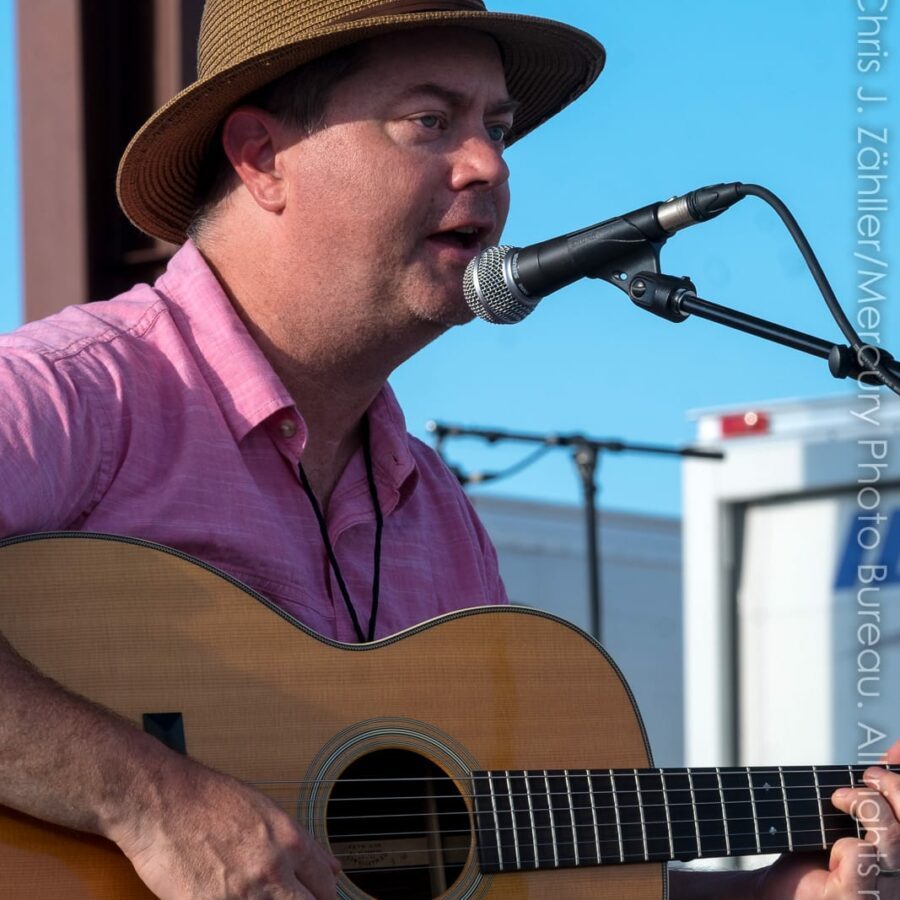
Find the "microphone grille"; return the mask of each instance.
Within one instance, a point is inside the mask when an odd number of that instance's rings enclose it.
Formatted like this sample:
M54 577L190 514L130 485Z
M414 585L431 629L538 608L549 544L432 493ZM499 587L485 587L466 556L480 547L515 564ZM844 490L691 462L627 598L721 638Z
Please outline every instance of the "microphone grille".
M468 264L464 275L463 286L466 303L475 315L494 324L514 324L519 322L533 311L535 303L529 303L518 297L510 290L504 273L506 257L512 252L516 252L518 248L507 246L493 246L484 250Z

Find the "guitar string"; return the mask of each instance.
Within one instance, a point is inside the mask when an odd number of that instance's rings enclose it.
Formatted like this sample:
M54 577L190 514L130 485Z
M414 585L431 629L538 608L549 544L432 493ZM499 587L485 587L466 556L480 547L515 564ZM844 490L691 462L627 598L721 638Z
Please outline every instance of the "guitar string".
M642 810L646 811L664 809L675 810L705 807L722 807L719 801L701 801L696 803L687 802L675 804L656 803L618 804L620 811ZM329 822L378 820L397 818L409 818L422 814L414 812L380 813L339 816L326 816ZM817 812L804 812L791 813L790 819L812 818L819 819L831 817L849 817L849 815L833 807L821 815ZM581 806L567 805L563 808L553 807L552 811L557 814L595 810L600 811L613 809L612 806L585 805ZM439 814L443 817L470 816L474 814L468 810L448 810ZM767 818L784 818L782 800L766 800L762 803L774 804L781 812L780 817L767 814ZM759 820L762 816L729 816L726 821ZM524 814L529 810L522 808L514 810L506 808L497 812L508 815L514 812ZM283 802L277 805L286 810L300 803ZM547 807L532 806L535 812L547 813ZM717 821L723 820L720 815L713 819ZM762 804L757 802L757 809ZM751 805L747 800L746 805Z
M445 828L398 832L392 831L373 835L370 831L353 834L330 834L329 839L333 844L352 839L385 840L401 836L440 837L444 836L469 835L476 831L481 834L501 835L505 833L529 834L531 825L504 825L498 828L483 828L477 825L467 828ZM741 824L753 822L753 831L736 831L728 829L728 839L749 838L756 839L757 834L764 845L768 839L778 836L787 837L787 829L779 829L773 834L767 827L756 828L762 823L750 817L728 819L728 823ZM693 844L695 840L694 821L683 820L672 823L672 840L689 840ZM799 818L815 818L818 824L813 828L790 828L791 839L803 839L803 835L817 835L812 844L821 849L822 823L816 815ZM840 832L841 836L852 832L853 820L845 815L846 822L824 826L827 840L828 832ZM666 829L666 836L652 837L648 835L647 840L669 843L669 823L664 820L652 820L644 823L645 827L657 827ZM575 821L575 827L592 831L594 826L591 821ZM596 823L599 829L618 829L615 822L605 821ZM721 834L701 836L701 840L725 840L725 830ZM572 822L559 823L554 821L553 828L571 831ZM675 834L675 825L681 825L690 830L690 836ZM623 827L640 828L639 822L622 822ZM536 829L546 831L550 829L550 822L544 825L535 824ZM601 843L616 843L616 838L602 838ZM698 820L701 825L710 825L710 820ZM626 838L631 841L638 841L643 838ZM490 840L491 848L498 842Z
M756 814L756 816L730 816L724 820L717 817L711 820L701 818L645 820L644 826L650 828L664 828L674 836L673 825L690 827L695 821L703 825L723 821L723 830L720 836L712 836L724 840L726 826L729 839L764 837L772 834L765 825L773 816ZM816 834L815 847L822 845L819 836L824 831L838 830L842 835L855 826L859 834L860 827L852 817L836 810L822 815L815 813L796 813L790 816L791 823L790 832L792 839L800 839L807 834ZM473 832L497 834L501 832L528 832L530 827L516 822L514 818L511 824L496 828L484 828L478 824L462 829L420 829L413 832L388 832L392 836L413 834L422 836L468 834ZM559 813L595 813L602 810L588 806L553 809L554 816L553 825L557 828L570 829L574 827L593 830L592 822L578 821L578 816L572 815L569 822L558 823ZM416 817L415 813L402 813L328 818L329 824L338 821L376 821L386 819L408 819ZM335 841L361 838L374 838L370 832L333 835ZM440 813L442 818L464 816L471 821L477 814L472 815L467 811ZM727 826L748 822L753 822L753 831L739 832ZM620 804L619 810L643 809L644 813L658 805L624 806ZM805 828L796 827L801 820L814 820L815 827ZM614 829L618 825L610 821L598 822L598 827ZM628 822L619 822L621 826L635 828L640 824L635 820ZM510 809L498 811L506 819L515 815ZM551 811L547 809L534 810L543 818L549 816ZM652 837L648 836L648 840L668 841L668 836ZM546 830L551 826L547 823L536 827ZM825 823L829 819L837 818L839 822ZM775 833L788 834L786 828ZM785 820L782 815L777 815L777 821ZM707 803L706 806L718 806L718 803ZM386 835L374 835L375 840ZM780 811L782 803L776 802ZM525 810L517 810L520 816Z
M550 797L581 795L599 798L621 797L631 795L645 797L655 794L663 795L667 799L680 794L694 797L698 794L707 793L715 794L717 799L709 802L719 803L723 795L729 798L728 802L740 802L741 797L750 797L751 793L749 787L695 787L683 787L651 788L647 787L628 787L600 790L588 790L573 788L569 790L519 792L497 791L497 796L515 799L531 796ZM753 786L752 799L757 802L781 802L785 799L800 801L820 798L828 799L834 791L849 788L874 795L880 792L866 784L854 784L843 783L834 785L820 785L818 789L812 785L800 785L783 788L779 786ZM467 793L457 791L446 794L400 794L391 796L363 795L330 797L328 802L341 804L374 801L424 800L428 799L451 800L455 798L474 799L489 795L486 793ZM268 791L267 796L279 803L303 802L295 793L285 797Z
M790 814L791 834L799 834L849 828L856 820L847 814L835 809L822 814L809 812ZM776 816L765 813L754 816L729 816L724 819L717 816L712 818L692 817L671 820L671 825L692 825L695 821L701 824L708 824L722 822L726 825L749 822L754 824L754 832L738 833L728 829L730 837L768 832L764 823L774 819L788 823L783 813ZM581 806L570 806L564 809L537 808L532 811L544 818L554 813L554 827L571 828L571 822L560 824L556 821L561 814L610 812L611 807ZM389 819L412 819L422 814L414 812L328 817L327 823L379 821ZM467 810L442 812L437 815L445 819L463 817L470 821L478 817L478 812L472 813ZM663 804L619 805L619 811L642 810L646 812L660 808ZM472 827L461 830L416 830L416 834L441 834L468 833ZM649 827L664 827L669 831L670 819L649 819L644 824ZM524 815L527 810L521 809L513 811L507 808L497 812L505 818ZM529 826L514 821L509 825L504 825L500 830L528 830ZM794 824L803 820L813 820L817 823L815 828L797 828ZM693 804L681 804L685 807L716 806L721 804L710 802ZM573 816L576 826L592 828L591 822L577 821L578 816ZM371 832L340 836L343 840L349 837L372 837ZM624 827L639 827L639 821L621 822ZM597 825L615 827L615 823L607 822ZM784 806L780 801L769 801L777 804L779 811ZM484 829L476 824L473 829L492 831L496 829Z
M459 798L471 800L488 797L488 794L465 794L460 792L451 794L435 794L383 796L363 795L352 797L332 797L326 802L335 804L373 802L431 800L453 800ZM835 790L846 789L846 785L833 787L828 786L819 792L802 793L805 789L801 787L785 790L774 788L778 796L761 796L754 790L753 801L758 803L772 802L783 804L784 799L800 802L821 799L828 800ZM564 797L580 795L606 799L614 796L620 798L639 794L643 797L652 794L663 794L663 790L630 788L613 791L595 791L573 790L531 792L531 797ZM729 796L726 802L742 802L741 797L745 796L750 803L750 793L748 789L726 788L721 792L716 788L695 788L693 792L688 788L673 788L664 792L669 798L673 794L685 794L714 793L718 799L722 793ZM277 803L300 804L306 802L296 797L275 797L267 795ZM495 796L514 799L527 798L530 794L499 792ZM874 796L880 794L874 788L858 786L854 789ZM674 803L689 805L694 801L675 799ZM701 802L719 805L722 799Z
M633 807L653 805L649 800L649 795L656 794L663 795L663 802L654 804L660 806L704 804L720 805L723 794L727 803L751 802L783 804L785 800L796 802L829 801L834 790L845 789L850 785L826 785L817 790L811 786L798 786L794 788L771 787L774 797L763 787L754 787L752 797L749 788L723 787L721 791L716 787L690 788L669 788L664 791L660 788L619 788L615 790L591 791L574 789L570 790L522 792L497 792L496 797L513 800L530 797L549 798L579 796L598 798L605 800L614 796L618 798L633 796L648 797L648 802L642 799ZM445 800L476 800L489 797L488 793L468 794L460 792L445 794L416 794L385 796L362 795L349 797L331 797L326 801L331 804ZM288 806L292 804L301 805L307 801L303 798L274 796L269 792L268 797L274 802ZM874 788L864 785L853 788L871 796L881 795ZM696 795L703 793L715 794L716 799L696 801ZM685 794L691 796L691 800L671 799L673 794Z
M623 811L640 810L652 812L668 808L669 812L704 807L721 807L720 803L709 801L708 802L671 804L655 803L619 804L619 809ZM327 816L328 822L364 821L371 822L387 819L406 819L418 813L374 813L367 815ZM850 818L849 814L833 807L832 810L824 810L821 815L817 812L795 812L790 815L791 820L807 818L826 819L835 817ZM566 806L565 808L553 807L553 812L559 814L571 812L589 812L595 809L599 812L613 807L591 806ZM781 811L778 815L764 809L765 815L756 814L756 820L764 818L784 818L784 802L768 801ZM463 816L470 817L478 814L465 810L448 810L440 814L443 817ZM754 819L754 816L726 816L727 821L734 822ZM505 815L528 812L523 807L514 811L509 809L497 810ZM280 803L279 807L290 813L292 804ZM534 812L547 813L547 807L535 807ZM722 816L710 817L711 820L722 821Z
M579 855L583 852L581 848L589 848L589 852L584 853L587 866L610 864L647 861L645 855L662 854L656 859L677 859L683 856L697 857L695 832L688 834L672 836L672 842L681 841L683 853L670 854L670 836L646 837L648 854L643 851L644 837L629 837L623 839L632 845L639 844L642 849L638 851L627 850L622 854L623 845L617 837L599 838L578 838ZM751 847L741 847L738 851L726 852L723 835L713 837L722 843L711 850L709 844L711 838L701 836L701 848L707 851L699 858L718 858L730 856L752 856L777 852L785 846L787 832L777 834L780 839L776 846L767 846L775 836L767 832L760 835L761 849L756 850L757 831L749 832L728 832L732 841L744 838L751 840ZM571 849L574 858L575 841L539 841L535 843L526 837L532 829L523 826L517 829L519 842L503 843L497 839L482 842L481 849L491 852L513 851L517 848L527 850L553 848L564 853ZM333 838L331 843L332 851L338 860L357 860L365 856L383 857L387 852L409 856L420 854L434 854L435 849L416 847L334 852L341 841L354 837L341 835ZM792 840L804 844L798 850L823 850L819 828L792 832ZM434 835L472 835L472 830L452 832L425 831L407 833L424 839ZM512 832L511 827L498 830L485 828L480 832L499 837L503 833ZM470 847L450 848L445 847L442 852L467 852ZM817 834L817 839L807 845L801 836ZM595 859L587 860L595 855L597 843L601 849L599 864ZM593 832L593 826L583 823L578 827ZM550 831L549 826L537 826L540 831ZM571 831L571 824L556 827ZM604 847L615 848L606 853L602 852ZM381 839L390 839L394 835L382 835ZM650 849L654 844L659 844L661 849ZM615 825L607 823L606 828L615 829Z
M555 796L566 796L570 801L573 796L605 796L650 793L664 794L667 798L673 793L691 793L693 797L690 803L678 801L653 804L639 801L636 805L620 804L619 810L649 809L681 807L720 806L722 801L722 793L737 794L746 799L739 801L748 805L751 801L751 786L715 787L696 788L692 791L690 787L668 787L648 788L637 781L634 788L617 788L613 785L609 791L574 791L542 792L536 796L547 798L548 808L537 811L551 820L545 825L535 826L545 831L551 828L551 821L558 828L575 830L575 841L562 844L562 849L575 846L575 842L588 848L600 844L602 860L604 845L610 845L618 850L621 845L618 838L600 838L599 833L590 823L578 822L575 812L596 812L596 806L573 806L569 803L562 812L571 814L571 822L562 824L553 821L553 814L561 811L550 806L550 799ZM840 774L841 783L816 791L813 785L768 786L780 794L776 797L761 797L757 794L767 788L762 785L752 785L752 798L758 804L776 804L780 812L785 799L796 801L800 800L817 803L828 798L826 791L848 786L847 776L852 771L850 766L815 767L817 775ZM480 836L486 833L494 836L498 839L491 842L500 855L505 850L514 850L517 844L505 844L501 842L501 835L506 833L527 834L531 828L515 823L515 812L521 814L524 810L500 810L502 817L512 819L511 824L498 829L485 829L478 825L461 830L427 830L412 832L391 833L390 837L405 836L425 838L432 836L472 835L474 831ZM825 826L825 817L838 817L846 822L839 831L845 835L855 820L839 810L810 813L794 813L790 818L792 827L798 820L811 819L816 822L816 828L790 828L790 836L793 841L803 843L805 835L815 835L815 840L810 844L810 849L821 847L820 836L824 827L829 831L835 829L834 825ZM727 830L728 839L738 841L743 838L768 843L773 835L764 827L760 830L760 820L768 818L764 814L750 817L729 817L723 821L723 833L713 838L724 842ZM678 837L671 832L670 822L668 817L666 821L644 821L644 828L665 827L668 834L658 836L642 835L640 839L649 849L651 844L661 844L667 851L671 846L671 840L689 841L693 850L695 835ZM421 777L362 779L335 779L333 783L375 784L400 782L453 783L451 778ZM431 795L427 797L410 796L391 798L378 797L346 798L333 798L328 802L385 802L391 799L409 802L419 799L455 799L463 797L460 792L448 795ZM580 775L570 770L570 777L596 779L614 777L635 779L635 773L630 770L608 770L604 772L593 771ZM752 768L750 776L778 775L811 774L813 769L785 770ZM394 818L410 818L409 813L360 816L333 817L329 821L341 819L360 821ZM381 867L365 870L352 870L358 874L394 872L410 868L418 870L443 867ZM618 862L645 861L645 853L632 854L615 852L611 854ZM358 860L366 855L383 856L383 851L359 851L342 855L346 859ZM525 846L533 849L535 857L539 858L541 848L554 846L560 850L560 842L534 844L526 841ZM753 821L754 829L748 832L737 832L726 825ZM333 835L333 841L372 838L372 834ZM721 795L717 799L708 801L696 800L697 791L706 791ZM718 774L735 775L741 777L747 777L747 768L719 770ZM444 812L443 816L465 816L470 820L479 814L464 810L454 812ZM638 828L637 822L615 824L608 822L598 826L606 828L625 827ZM638 778L658 776L664 770L638 770ZM407 848L397 851L408 855L420 853L434 853L429 849ZM594 833L593 837L578 840L577 833L578 828ZM690 770L693 775L716 775L716 770ZM852 767L854 777L858 779L867 766ZM665 772L669 776L687 776L688 770ZM502 798L526 797L525 793L503 793ZM270 785L301 785L309 782L275 782ZM693 816L686 820L677 820L677 824L688 827L692 824ZM300 805L299 800L282 802L281 806ZM783 842L787 835L786 829L777 833ZM527 778L543 777L543 771L539 777L529 769ZM469 799L485 798L481 795L468 795ZM550 777L564 777L564 773L558 772ZM512 776L519 779L527 776L523 773ZM311 783L322 785L329 782L322 780ZM752 848L745 850L748 855L755 855ZM763 852L772 852L775 848L763 848ZM532 867L522 864L523 870ZM701 850L703 840L710 840L701 836ZM856 829L858 834L860 826L857 822ZM376 836L376 840L387 836ZM666 851L665 859L671 855ZM708 821L697 818L700 822Z
M412 831L392 831L374 835L370 832L330 834L329 839L333 842L367 838L371 840L388 839L404 836L419 836L423 837L467 835L477 832L481 834L521 833L530 834L531 828L530 824L519 824L503 825L498 828L476 826L464 828L417 829ZM728 838L754 837L759 834L761 839L774 836L768 828L756 829L756 825L761 823L751 817L740 817L727 820L727 824L753 822L755 828L751 831L735 831L728 827ZM668 843L669 823L663 819L644 822L645 827L666 828L666 836L648 837L648 841L663 841ZM821 824L817 824L815 828L790 828L791 836L814 834L820 836L815 843L821 848ZM843 832L852 827L850 816L844 816L847 824L826 826L824 831L839 831ZM671 824L690 827L690 841L695 841L694 821L680 820ZM585 820L574 822L576 828L594 832L593 822ZM572 832L572 821L561 823L554 822L554 828ZM598 822L598 828L607 829L614 829L618 827L614 821ZM623 827L638 829L642 826L636 821L621 823ZM707 835L706 839L725 840L724 828L720 835ZM535 829L547 831L550 827L549 821L546 825L535 824ZM814 818L819 823L818 816L807 815L796 818ZM700 820L699 825L710 825L710 820ZM787 828L775 832L787 836ZM601 839L601 841L615 842L616 838ZM625 840L642 841L642 836ZM678 838L686 840L686 834ZM502 845L511 848L514 844ZM673 830L672 837L676 837ZM589 842L581 839L580 842Z
M900 774L900 764L874 763L863 765L859 764L769 768L761 767L679 768L637 768L638 777L648 777L661 774L668 776L705 775L737 775L745 778L749 769L750 775L771 775L777 777L781 775L812 774L814 770L818 774L839 773L846 776L851 767L857 775L872 767L881 768ZM255 781L252 785L258 787L293 786L314 784L355 783L453 781L449 776L408 776L408 777L316 779ZM569 768L568 773L584 778L586 770L593 777L608 777L611 773L617 777L634 777L635 769L599 769ZM545 770L510 770L511 777L544 777ZM547 774L551 777L563 777L563 770L546 770ZM506 774L504 770L492 770L490 774L497 776ZM470 780L472 776L464 776L463 780ZM487 776L479 774L482 778Z

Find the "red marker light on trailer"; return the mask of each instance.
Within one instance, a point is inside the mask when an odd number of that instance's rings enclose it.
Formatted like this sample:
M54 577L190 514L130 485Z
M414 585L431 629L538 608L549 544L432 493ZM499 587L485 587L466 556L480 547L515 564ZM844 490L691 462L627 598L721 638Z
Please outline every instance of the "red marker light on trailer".
M765 434L769 432L770 421L767 413L756 411L746 411L748 412L727 415L720 417L721 438L727 438L751 435Z

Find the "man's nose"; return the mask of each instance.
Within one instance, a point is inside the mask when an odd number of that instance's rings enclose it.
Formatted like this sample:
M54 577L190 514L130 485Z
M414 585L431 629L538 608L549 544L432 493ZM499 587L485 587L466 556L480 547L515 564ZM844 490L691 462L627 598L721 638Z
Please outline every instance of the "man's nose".
M491 139L487 133L470 135L458 145L453 155L451 177L452 187L456 190L474 187L495 188L504 185L509 179L509 169L502 155L503 146Z

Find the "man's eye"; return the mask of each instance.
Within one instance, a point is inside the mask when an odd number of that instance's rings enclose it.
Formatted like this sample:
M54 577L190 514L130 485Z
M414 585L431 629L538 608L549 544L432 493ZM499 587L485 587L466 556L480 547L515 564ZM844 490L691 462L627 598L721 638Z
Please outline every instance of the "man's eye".
M426 129L432 130L441 127L441 120L439 116L431 114L420 116L418 120Z
M510 130L509 126L501 125L493 125L488 127L488 133L492 141L496 143L505 143L508 137Z

